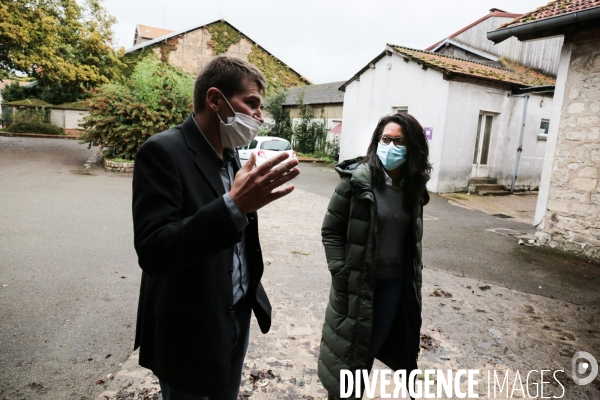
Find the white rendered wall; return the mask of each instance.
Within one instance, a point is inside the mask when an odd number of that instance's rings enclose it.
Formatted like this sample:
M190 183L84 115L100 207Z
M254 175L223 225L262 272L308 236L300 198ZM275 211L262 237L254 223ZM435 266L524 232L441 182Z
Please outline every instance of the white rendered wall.
M539 188L548 136L539 136L539 130L542 119L549 120L551 127L559 122L552 120L553 97L530 94L528 103L522 148L515 188L530 190ZM502 117L504 125L497 135L491 138L496 140L491 147L490 176L497 178L499 185L511 186L516 160L523 115L524 97L510 97L505 113Z
M519 141L523 110L523 97L508 97L509 91L501 88L454 81L450 83L447 114L438 188L438 193L461 191L467 190L471 176L477 133L479 113L488 113L494 116L489 146L488 165L489 176L498 179L498 184L507 186L511 184ZM542 169L546 141L538 137L539 127L542 119L551 119L552 98L538 95L530 95L520 164L517 182L517 189L532 189L538 187ZM540 108L540 103L543 98L544 104Z
M437 191L439 168L442 150L442 141L444 137L444 125L449 82L443 79L442 73L430 68L424 71L415 61L405 62L402 57L395 55L385 56L377 62L374 69L369 69L360 76L360 81L354 81L347 86L344 99L343 122L343 130L340 147L340 160L343 160L365 155L376 125L381 117L392 113L394 107L408 107L408 113L414 116L423 127L433 127L433 138L429 141L430 161L433 165L432 178L428 185L428 191Z
M498 116L503 115L505 104L508 100L508 91L496 88L467 83L451 81L449 90L447 115L444 132L443 154L441 161L438 189L438 193L461 191L466 191L468 187L472 169L472 165L476 141L478 120L480 112L494 113L490 143L490 156L488 160L489 164L493 156L494 139L501 130L502 123L498 120Z

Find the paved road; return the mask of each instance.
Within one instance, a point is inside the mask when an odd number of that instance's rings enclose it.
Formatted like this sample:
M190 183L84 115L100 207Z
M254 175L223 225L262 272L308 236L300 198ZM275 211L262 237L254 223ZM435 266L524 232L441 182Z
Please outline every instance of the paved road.
M527 293L536 294L586 306L600 307L600 266L549 248L517 246L517 240L511 237L487 231L498 227L532 234L536 232L534 227L517 221L497 218L480 212L451 205L442 197L432 193L430 204L424 208L424 213L434 218L425 221L423 245L424 263L428 266L448 271L458 275L478 279ZM302 173L294 182L298 188L323 196L330 197L339 178L332 168L322 164L302 164L301 169Z
M0 137L0 399L90 399L98 390L96 381L115 369L132 351L140 273L132 245L132 226L130 213L131 177L107 174L99 171L97 175L83 175L82 165L94 152L72 140L17 138Z
M95 152L73 141L60 140L0 137L0 399L90 399L103 388L95 381L119 370L119 365L131 354L140 274L132 244L132 231L130 210L131 176L106 173L97 167L86 173L81 166ZM588 306L598 307L597 287L600 280L600 268L546 249L517 247L512 239L485 230L500 227L532 232L527 225L495 218L481 213L452 206L439 196L434 196L425 213L439 219L425 221L424 257L433 274L438 269L529 293L538 294ZM301 175L294 184L306 194L294 198L317 194L323 198L318 203L324 206L338 179L326 166L303 164ZM294 225L294 204L278 208L282 221L279 234L288 234ZM315 248L303 249L300 242L296 256L302 259L304 252L315 253ZM325 277L319 275L312 278L320 284ZM266 235L265 240L276 241L278 237ZM320 218L311 217L310 224L316 224ZM311 284L308 276L305 285Z

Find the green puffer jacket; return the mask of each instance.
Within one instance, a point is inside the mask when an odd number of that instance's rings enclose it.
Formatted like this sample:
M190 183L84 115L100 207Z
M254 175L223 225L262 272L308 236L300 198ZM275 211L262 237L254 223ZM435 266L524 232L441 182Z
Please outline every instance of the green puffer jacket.
M374 279L377 262L377 210L371 184L371 175L367 164L358 164L359 159L344 161L335 168L341 178L330 201L322 228L322 239L330 272L332 276L332 283L326 312L318 361L318 374L321 382L333 399L340 399L340 370L345 369L354 371L367 368L372 324ZM407 375L416 368L420 342L421 314L421 286L422 282L421 241L423 229L421 201L416 203L411 215L413 235L409 235L411 242L407 248L406 269L400 307L389 336L376 358L393 370L407 370Z

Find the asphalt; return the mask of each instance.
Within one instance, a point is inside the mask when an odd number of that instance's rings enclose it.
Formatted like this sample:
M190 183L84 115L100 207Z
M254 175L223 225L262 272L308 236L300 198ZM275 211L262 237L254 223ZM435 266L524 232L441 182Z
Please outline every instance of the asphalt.
M0 137L0 399L89 399L102 390L107 374L117 371L132 353L140 272L133 247L131 216L131 175L110 174L97 167L85 170L82 166L96 151L72 141L45 139ZM442 197L434 195L424 213L434 218L425 221L424 260L431 276L440 271L488 282L511 289L551 297L582 306L597 308L600 267L577 258L544 248L518 246L514 238L487 231L493 228L506 228L533 234L534 228L527 224L496 218L484 213L451 205ZM299 189L329 198L339 178L328 166L320 164L301 164L301 175L293 182Z
M517 245L518 240L513 237L489 231L497 228L514 230L526 234L534 234L536 230L533 226L511 219L498 218L482 212L450 204L446 198L432 193L430 203L423 209L426 216L424 223L423 258L426 267L448 271L457 275L476 279L523 292L557 299L584 306L600 307L600 266L569 254L545 247L530 247ZM315 194L330 197L339 179L332 166L323 164L301 164L301 175L293 182L297 187ZM498 199L500 203L505 204L507 199ZM486 198L489 203L494 200Z
M94 168L91 175L81 167L95 152L73 141L51 139L13 138L0 137L0 398L13 400L24 399L90 399L98 390L97 380L104 378L132 353L137 299L141 274L132 245L131 198L131 177L108 174Z

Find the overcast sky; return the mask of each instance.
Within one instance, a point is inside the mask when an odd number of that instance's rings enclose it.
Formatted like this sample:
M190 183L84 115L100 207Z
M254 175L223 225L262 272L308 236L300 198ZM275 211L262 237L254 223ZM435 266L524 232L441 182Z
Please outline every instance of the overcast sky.
M176 30L182 30L221 18L225 19L239 30L314 83L322 83L346 80L359 70L384 49L387 43L420 49L424 49L484 16L493 8L515 13L526 13L546 4L549 0L367 0L304 0L300 1L282 0L227 0L217 1L195 0L105 0L104 7L119 20L114 29L118 45L127 48L132 47L136 23Z

